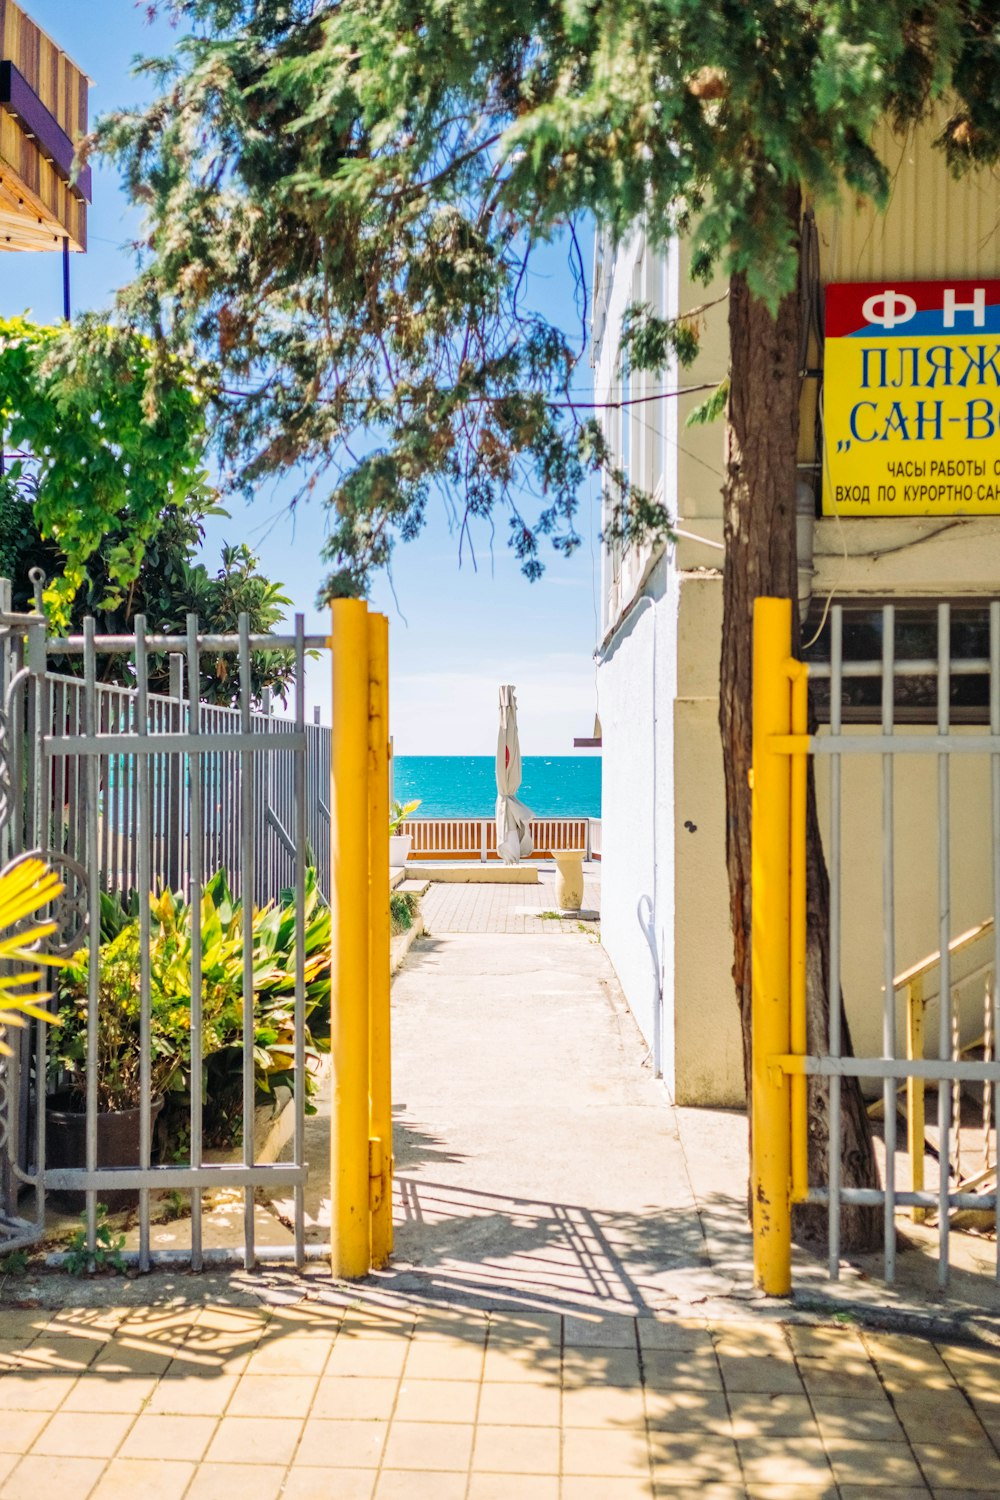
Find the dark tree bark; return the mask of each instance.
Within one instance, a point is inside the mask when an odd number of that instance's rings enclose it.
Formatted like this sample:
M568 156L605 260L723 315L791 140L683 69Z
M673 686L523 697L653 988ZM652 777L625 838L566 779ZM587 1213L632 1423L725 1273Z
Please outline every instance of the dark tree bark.
M753 601L764 594L793 600L794 640L798 639L797 574L795 500L800 390L800 304L797 292L785 297L775 314L749 292L744 276L736 275L730 285L730 392L727 418L724 505L725 562L720 707L727 804L726 839L734 949L734 975L741 1016L746 1080L751 1076L751 796L747 779L751 763L752 625ZM808 1046L811 1052L826 1051L829 1008L829 882L820 838L810 766L807 838L808 919L807 957ZM857 1079L842 1083L842 1182L844 1187L879 1186L870 1125ZM813 1078L809 1086L811 1183L827 1182L828 1084ZM851 1208L842 1211L842 1245L845 1250L871 1249L880 1241L882 1219L879 1210ZM826 1209L797 1209L795 1234L812 1242L826 1240ZM800 206L797 192L788 202L791 221L798 225ZM850 1051L850 1035L843 1018L844 1051Z

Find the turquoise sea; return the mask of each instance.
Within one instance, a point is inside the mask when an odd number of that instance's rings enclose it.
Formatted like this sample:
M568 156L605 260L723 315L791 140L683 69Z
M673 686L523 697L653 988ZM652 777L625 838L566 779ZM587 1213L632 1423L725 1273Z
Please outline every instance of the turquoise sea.
M493 756L398 756L394 758L394 797L403 802L419 798L422 802L416 817L493 817L496 803L495 760ZM595 756L525 756L522 762L523 780L518 796L537 816L601 816L601 757Z

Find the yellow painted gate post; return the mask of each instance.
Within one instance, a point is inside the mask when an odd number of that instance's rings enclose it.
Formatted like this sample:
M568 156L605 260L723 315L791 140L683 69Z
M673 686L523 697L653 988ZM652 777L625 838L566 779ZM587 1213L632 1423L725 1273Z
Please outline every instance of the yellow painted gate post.
M771 1060L790 1053L790 1020L791 766L789 754L773 749L770 737L789 734L791 727L791 695L788 668L791 646L791 600L760 598L755 601L753 643L752 894L752 1159L751 1174L755 1284L769 1295L784 1296L791 1291L791 1121L789 1080Z
M384 615L370 614L368 618L370 693L369 722L369 835L370 900L369 925L370 1049L370 1127L371 1259L374 1269L386 1265L392 1250L392 1122L390 1020L389 761L388 718L388 620Z
M331 1043L333 1078L331 1158L331 1237L333 1274L352 1279L368 1274L371 1261L369 1165L369 632L367 605L361 600L335 600L332 608L331 893L332 992Z

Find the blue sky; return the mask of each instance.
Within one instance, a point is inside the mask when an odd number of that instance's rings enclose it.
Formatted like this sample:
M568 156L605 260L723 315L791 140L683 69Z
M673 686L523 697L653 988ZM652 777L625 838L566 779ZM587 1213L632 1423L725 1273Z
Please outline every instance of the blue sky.
M506 519L501 517L493 554L485 527L477 538L478 572L465 557L460 566L457 540L443 502L436 503L421 538L396 550L392 582L379 578L372 602L390 616L393 732L397 754L492 754L495 747L498 685L510 681L517 687L523 753L573 754L572 736L591 733L595 704L593 652L597 625L600 571L598 488L592 482L581 498L579 527L585 543L571 560L543 550L546 572L540 584L526 582L505 543ZM133 0L104 0L92 7L75 0L20 0L30 14L91 75L91 119L113 107L141 102L146 84L129 76L134 55L169 51L176 34L162 21L151 27ZM212 567L222 540L245 540L259 552L269 576L281 580L311 629L326 630L326 621L313 604L324 569L319 559L325 520L320 506L302 507L293 522L286 509L287 490L264 490L249 507L238 497L227 502L232 518L210 522L205 561ZM116 172L96 167L87 256L72 257L73 309L104 307L132 269L131 257L120 248L139 224L124 198ZM12 253L0 260L0 313L30 311L38 320L57 320L63 312L60 256ZM534 296L572 316L572 287L561 256L553 253L535 277ZM325 664L310 667L306 695L328 715L329 693ZM589 387L591 371L584 365L579 381Z

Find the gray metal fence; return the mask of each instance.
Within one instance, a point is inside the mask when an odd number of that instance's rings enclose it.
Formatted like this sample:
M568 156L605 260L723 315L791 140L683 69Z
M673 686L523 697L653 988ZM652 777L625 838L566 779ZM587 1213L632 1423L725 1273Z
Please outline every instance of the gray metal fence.
M183 637L149 635L140 617L133 636L99 636L91 619L80 637L51 639L41 618L11 614L8 591L0 584L0 850L4 862L35 852L58 872L67 887L51 914L58 926L53 945L64 954L87 948L85 1162L54 1168L46 1158L46 1027L33 1027L0 1072L0 1248L32 1243L43 1233L47 1191L84 1193L88 1244L95 1245L98 1200L110 1190L138 1192L140 1268L150 1267L151 1191L166 1189L190 1195L190 1264L203 1265L202 1191L212 1186L243 1191L243 1260L248 1267L269 1251L255 1243L254 1191L261 1186L291 1194L294 1202L294 1259L304 1260L306 1013L304 902L307 864L315 865L321 889L329 890L328 791L332 731L306 722L304 692L306 651L326 646L325 638L307 638L301 615L289 635L253 636L243 615L237 636L203 635L193 615ZM167 886L197 903L206 880L224 867L235 897L247 893L246 908L286 898L294 902L293 1128L289 1160L270 1165L255 1161L255 952L250 920L242 922L242 1152L240 1161L208 1162L204 1147L203 948L200 921L191 922L190 988L189 1139L185 1160L154 1162L151 1085L152 1003L150 893ZM98 1026L102 892L138 898L139 1148L136 1166L101 1166L98 1161ZM291 651L297 688L295 716L280 717L253 705L251 685L251 653L269 650ZM222 708L187 700L181 682L199 682L201 656L208 652L234 657L238 707ZM101 661L125 653L132 660L137 686L129 690L100 683ZM147 690L151 654L171 655L173 695L157 696ZM53 675L47 667L50 656L80 658L81 678Z
M849 1203L881 1207L884 1214L884 1273L890 1284L897 1275L897 1213L937 1217L938 1281L948 1285L951 1218L957 1210L984 1210L994 1218L1000 1279L1000 1196L997 1191L996 1142L992 1106L1000 1075L994 1039L1000 1036L1000 992L994 978L1000 973L1000 601L980 605L979 635L967 633L965 651L956 652L951 604L924 605L924 637L913 623L905 638L894 606L866 607L866 624L849 645L845 639L845 608L831 608L825 659L810 663L810 684L829 731L809 737L809 751L828 767L827 856L830 878L830 996L839 997L847 948L858 939L844 915L846 883L854 873L844 854L844 769L853 761L877 758L881 803L869 807L866 858L881 863L881 954L872 955L872 1006L881 1013L882 1050L877 1056L845 1056L839 1003L831 1003L827 1053L802 1059L805 1073L829 1079L829 1149L826 1184L810 1187L808 1200L829 1205L829 1274L840 1274L841 1206ZM897 839L900 815L897 782L900 765L914 757L933 758L935 793L915 810L926 860L905 872L911 900L915 882L936 889L936 919L925 959L898 974L896 935L901 876ZM953 931L953 879L956 860L970 860L975 851L952 843L952 810L962 774L978 755L989 765L988 800L980 815L983 922L969 934ZM880 1085L885 1147L884 1188L846 1189L841 1182L841 1086L847 1076ZM982 936L991 951L978 970L987 1012L978 1011L983 1033L972 1048L964 1044L957 1007L960 989L952 970L955 953ZM958 1168L962 1087L981 1091L985 1166L966 1184ZM922 1037L924 975L936 970L937 1034L924 1057ZM897 1110L903 1090L909 1114L909 1181L898 1182ZM899 996L919 1003L920 1046L913 1046L916 1011L911 1011L909 1045L899 1045ZM936 1090L936 1128L924 1139L924 1088ZM925 1155L939 1177L934 1190L923 1189ZM851 730L850 719L872 726Z

